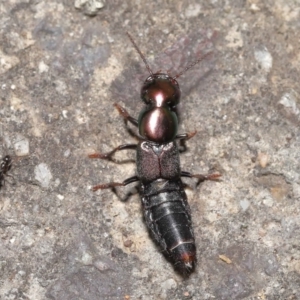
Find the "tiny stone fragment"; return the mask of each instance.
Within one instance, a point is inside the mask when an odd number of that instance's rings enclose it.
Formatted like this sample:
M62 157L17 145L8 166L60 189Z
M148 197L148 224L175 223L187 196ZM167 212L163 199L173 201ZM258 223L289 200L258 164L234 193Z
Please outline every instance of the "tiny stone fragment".
M240 205L243 211L245 211L249 208L250 204L250 202L246 199L244 199L240 201Z
M279 104L283 105L286 109L290 110L292 114L297 115L299 115L300 114L300 110L297 106L297 104L299 96L296 92L292 90L292 91L284 93L279 102Z
M14 145L14 151L16 156L24 156L29 155L29 140L23 137L19 136L18 139L18 140Z
M49 187L52 176L51 172L47 164L43 163L41 163L35 167L34 171L35 175L35 179L39 182L42 187L47 188Z
M256 61L258 62L264 71L268 73L271 69L273 64L273 60L272 56L266 47L262 47L261 49L255 51L255 53L254 53Z
M223 255L219 255L219 257L220 259L228 264L231 264L232 262L227 256Z
M264 153L259 153L258 156L258 161L261 167L264 168L266 167L269 161L269 157L268 154Z
M103 2L102 2L98 0L75 0L75 5L74 3L75 8L76 8L83 11L84 14L90 16L95 16L99 10L103 8L104 6Z

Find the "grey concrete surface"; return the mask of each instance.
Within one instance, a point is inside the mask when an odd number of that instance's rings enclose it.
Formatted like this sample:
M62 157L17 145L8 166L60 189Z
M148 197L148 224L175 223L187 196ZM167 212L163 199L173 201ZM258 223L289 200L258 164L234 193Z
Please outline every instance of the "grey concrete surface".
M23 299L85 299L256 299L285 300L300 299L300 85L300 50L299 41L300 19L300 1L263 1L256 0L240 1L56 1L8 0L0 4L0 156L12 155L14 165L0 194L0 300ZM145 66L126 36L126 31L130 32L154 71L163 70L175 75L206 52L213 53L178 79L182 91L180 132L197 131L197 135L188 142L188 151L181 156L182 168L193 173L204 173L217 170L222 173L222 182L206 182L198 186L189 179L187 192L191 208L198 252L197 270L186 280L177 274L150 238L143 222L139 196L134 194L125 204L109 190L92 192L91 187L96 184L123 180L135 174L134 151L125 151L115 156L122 164L86 158L93 151L107 152L118 145L135 141L126 131L121 117L113 106L114 102L120 103L135 117L143 107L138 94L143 81L148 75ZM133 189L133 185L117 191L121 197Z

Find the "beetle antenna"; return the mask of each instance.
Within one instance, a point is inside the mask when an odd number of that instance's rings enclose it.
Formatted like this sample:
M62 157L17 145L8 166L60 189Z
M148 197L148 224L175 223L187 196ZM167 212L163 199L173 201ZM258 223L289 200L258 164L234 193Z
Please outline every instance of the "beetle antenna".
M127 32L126 32L128 36L134 47L139 54L143 61L147 69L151 76L153 76L153 73L149 66L149 65L145 57L142 53L137 45L130 34Z
M173 79L177 79L178 78L190 69L192 68L206 58L206 57L211 55L212 53L213 52L209 52L207 53L197 60L188 66L182 71L175 76L174 75Z

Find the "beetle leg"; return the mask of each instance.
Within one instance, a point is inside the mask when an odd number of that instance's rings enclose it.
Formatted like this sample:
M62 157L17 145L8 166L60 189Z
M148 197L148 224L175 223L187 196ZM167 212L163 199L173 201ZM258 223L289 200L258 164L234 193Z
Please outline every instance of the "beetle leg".
M129 115L129 114L126 109L125 109L118 104L116 103L114 103L114 107L116 107L119 112L124 119L127 124L127 120L128 121L134 125L134 126L138 127L138 123L137 119L136 119Z
M112 156L113 155L118 151L122 150L131 149L136 150L137 146L137 144L124 144L115 148L111 151L107 153L93 153L88 155L89 158L96 158L105 159L110 161L117 162Z
M179 140L179 152L182 153L186 151L187 150L186 141L190 139L191 138L196 135L197 131L193 131L195 132L190 132L182 134L175 135L177 136L174 138Z
M210 180L215 181L219 180L219 179L222 175L218 173L208 174L191 174L190 172L182 171L181 172L181 177L196 178L198 179L198 183L200 183L206 180Z
M140 135L132 130L128 125L128 121L135 126L138 127L138 120L129 115L129 113L122 107L119 104L115 103L114 104L114 105L117 109L121 115L124 119L124 120L127 130L131 136L136 138L139 140L143 139Z
M96 190L103 189L114 188L118 186L125 186L129 184L134 182L139 181L139 177L137 176L133 176L129 178L128 178L122 182L121 183L117 182L112 182L104 184L97 185L93 187L92 188L93 191L98 191Z
M198 131L192 131L194 132L183 133L185 134L180 134L176 135L175 139L183 140L187 140L195 136L197 132Z

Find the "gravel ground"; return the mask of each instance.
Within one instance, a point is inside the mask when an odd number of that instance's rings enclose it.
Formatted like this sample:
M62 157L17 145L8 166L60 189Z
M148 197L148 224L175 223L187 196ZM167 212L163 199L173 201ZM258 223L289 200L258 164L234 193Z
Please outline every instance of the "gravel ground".
M56 1L8 0L0 4L0 156L12 155L13 165L0 192L0 300L23 299L87 300L106 299L256 299L287 300L300 299L300 88L299 84L300 54L300 0L196 1L100 1L94 0ZM134 142L113 104L120 103L135 117L143 107L138 92L149 73L126 35L126 31L130 32L146 57L153 71L163 70L175 76L192 62L210 51L203 61L178 79L182 92L180 111L180 132L197 131L197 135L188 142L188 151L181 156L182 169L194 173L205 173L216 170L222 173L222 181L199 184L187 179L187 192L191 208L198 253L198 264L195 272L187 279L183 279L161 253L150 237L143 221L139 196L135 194L125 203L118 200L133 190L134 185L119 189L119 198L109 190L92 192L91 187L96 184L123 180L135 174L134 151L122 151L115 156L120 163L88 159L87 154L95 151L106 152L121 144Z

